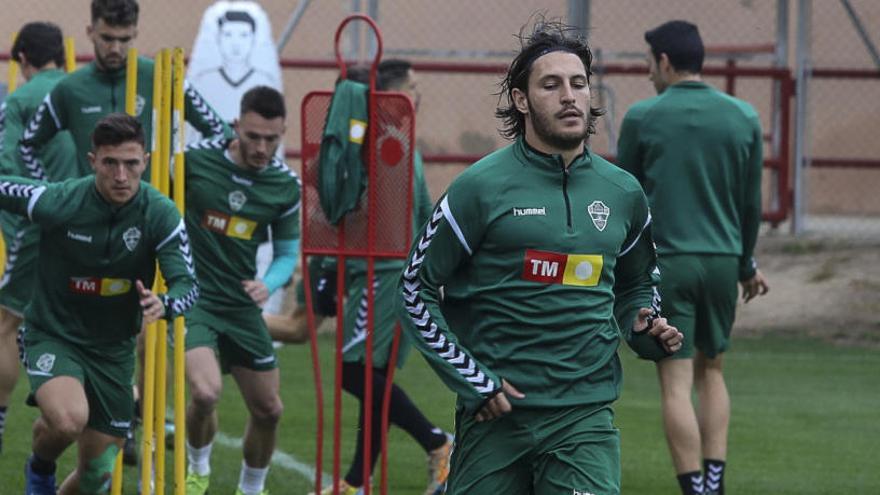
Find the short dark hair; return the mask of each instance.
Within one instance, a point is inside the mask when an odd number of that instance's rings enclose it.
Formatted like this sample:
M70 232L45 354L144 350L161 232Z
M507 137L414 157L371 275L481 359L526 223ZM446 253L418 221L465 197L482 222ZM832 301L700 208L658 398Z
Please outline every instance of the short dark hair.
M122 27L137 25L139 13L139 6L136 0L92 0L91 7L91 19L93 25L99 20L103 20L108 25Z
M378 90L384 90L386 91L396 89L408 79L410 70L412 69L412 65L409 61L401 59L388 59L382 61L378 67L377 81L376 85Z
M93 150L97 150L100 146L117 146L127 142L136 142L142 146L145 146L145 137L143 128L141 124L135 117L122 113L112 113L107 115L98 121L92 133L91 139Z
M251 31L255 31L255 21L251 15L247 11L229 10L223 13L223 15L218 18L218 27L222 27L227 22L244 22L250 25Z
M11 54L13 60L22 63L22 53L26 58L28 63L38 69L53 61L59 67L64 66L64 51L62 30L56 25L49 22L31 22L24 25L19 32L12 47Z
M702 69L705 55L704 45L696 25L682 20L672 20L644 33L644 38L649 45L655 60L659 62L662 53L666 53L671 65L676 72L700 73Z
M280 92L273 88L266 86L255 86L246 92L242 97L240 107L240 117L249 112L255 112L265 119L286 118L286 112L284 98Z
M539 17L534 23L532 34L524 35L528 25L524 26L517 37L521 45L521 49L510 65L508 71L500 83L499 102L506 97L507 105L497 107L495 114L503 123L500 134L507 139L514 139L525 134L525 115L518 110L514 103L513 90L518 89L528 95L528 84L534 62L542 56L555 51L561 51L574 54L582 61L589 81L591 73L592 55L586 39L577 27L567 25L557 20L549 20ZM595 134L595 120L604 113L603 109L591 106L588 118L588 134Z

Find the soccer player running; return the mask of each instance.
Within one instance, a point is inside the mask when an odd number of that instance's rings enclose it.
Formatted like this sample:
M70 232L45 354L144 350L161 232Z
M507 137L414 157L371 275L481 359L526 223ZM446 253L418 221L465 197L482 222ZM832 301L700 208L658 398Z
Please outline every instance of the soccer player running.
M507 105L495 112L504 122L503 134L515 141L469 167L450 185L413 247L400 284L406 326L430 364L457 395L455 441L446 494L484 494L620 493L620 448L611 405L619 395L621 367L617 353L620 334L642 357L657 360L679 349L682 335L657 314L655 255L650 234L651 217L643 191L634 178L592 152L586 144L601 110L591 107L589 79L592 56L585 40L564 24L540 20L531 35L522 37L522 47L501 84Z
M208 490L212 443L218 427L216 408L222 388L221 371L230 372L235 379L249 412L243 443L243 461L237 494L252 495L265 493L264 484L276 439L276 429L283 407L279 394L279 371L271 339L261 315L261 307L271 294L291 278L297 258L299 231L300 185L297 175L274 156L285 131L285 111L283 95L271 88L257 85L242 96L239 119L234 124L236 135L233 139L217 138L192 145L186 153L186 221L191 233L203 296L187 319L186 350L186 374L191 400L187 408L187 452L189 463L186 485L187 495L202 495ZM262 280L255 278L257 247L271 238L273 245L273 260Z
M18 153L18 143L28 122L47 94L65 74L60 68L64 62L63 39L62 32L56 25L45 22L26 23L20 30L11 49L12 59L20 64L22 73L27 82L6 98L0 112L0 128L5 128L0 146L0 172L4 175L28 176ZM0 284L0 450L2 450L2 436L9 400L19 375L19 364L16 337L27 304L31 298L36 277L39 236L39 227L23 217L3 211L0 218L6 249L6 265ZM44 149L47 160L54 162L61 178L69 176L75 150L69 133L59 133Z
M185 225L172 202L140 179L146 165L143 129L137 120L124 114L112 114L99 121L92 134L93 152L88 155L95 175L50 184L9 176L0 176L0 208L25 216L40 226L39 263L32 299L26 309L21 340L23 360L32 387L29 402L41 410L33 429L33 453L26 463L26 495L55 495L55 460L74 442L78 447L77 467L58 489L60 494L97 494L106 492L117 454L133 418L132 374L134 369L134 340L141 323L180 315L193 305L199 294ZM147 288L154 280L156 260L169 287L167 294L154 294Z
M410 348L409 339L402 335L397 362L389 363L394 330L399 320L399 296L397 288L400 272L404 266L404 260L383 260L375 262L374 295L374 315L371 442L370 459L365 461L363 454L365 407L365 345L367 329L367 267L364 261L351 260L347 263L346 270L348 302L345 306L343 348L343 388L358 399L360 403L357 437L354 454L347 473L341 481L339 491L340 495L354 495L362 492L364 463L369 462L371 473L381 451L382 405L389 365L402 366ZM417 441L427 454L428 482L424 494L433 495L442 489L448 474L448 464L452 443L448 435L431 423L398 385L392 383L389 412L389 421L404 430ZM420 99L417 76L408 60L388 59L379 63L377 77L377 90L402 92L411 98L417 112ZM421 154L416 151L414 155L414 193L412 218L415 230L430 217L432 207L425 179ZM333 306L334 293L326 285L315 294L321 298L320 306ZM349 78L368 83L368 71L349 70ZM322 495L332 495L332 484L321 491ZM331 268L335 270L335 261L330 260ZM302 297L300 308L306 307ZM325 275L324 280L336 282Z
M644 187L656 221L654 231L662 276L660 290L664 300L664 315L685 335L682 350L657 364L661 390L663 418L668 445L683 494L708 493L722 495L730 411L730 401L722 370L724 352L728 349L737 298L737 280L742 285L744 302L768 292L768 284L752 258L761 218L762 133L758 115L750 104L720 92L700 79L705 50L696 25L683 21L670 21L644 34L649 47L648 58L650 78L659 95L633 104L622 122L619 143L619 165L637 177ZM699 406L696 412L690 396L695 384Z

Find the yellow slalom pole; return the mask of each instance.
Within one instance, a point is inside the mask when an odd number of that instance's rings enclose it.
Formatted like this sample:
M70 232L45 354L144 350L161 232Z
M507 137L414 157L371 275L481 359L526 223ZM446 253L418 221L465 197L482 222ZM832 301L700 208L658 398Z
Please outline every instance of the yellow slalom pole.
M10 59L8 65L8 71L7 94L12 94L17 87L19 72L19 67L18 63L14 60ZM18 32L12 34L12 44L14 44L17 38Z
M166 451L165 440L165 427L167 392L167 346L168 326L166 321L159 321L159 330L157 342L157 377L156 390L155 431L156 439L155 458L156 470L154 494L161 495L165 493L165 455ZM170 149L171 115L172 99L171 101L172 79L171 50L163 49L160 55L162 59L163 71L161 88L162 92L160 117L162 131L159 135L160 153L159 168L160 190L165 196L170 196ZM164 281L159 273L158 279L160 283L159 291L165 293L166 289Z
M154 322L147 326L145 337L145 349L143 415L141 480L142 492L151 493L149 489L151 485L153 466L154 426L156 359L156 345L158 329L158 323ZM158 189L160 181L160 168L159 163L161 154L159 149L157 136L162 132L160 115L161 105L161 86L163 74L163 66L158 56L154 67L152 111L151 172L150 183ZM158 287L157 279L153 285L154 292Z
M174 417L175 427L174 450L174 495L185 495L186 458L185 453L185 362L185 326L184 317L179 316L174 319L173 329L175 346L173 359L174 381ZM184 120L185 116L184 93L185 64L183 49L178 47L174 49L173 58L174 70L173 74L174 92L174 128L176 132L174 139L174 201L181 215L185 215L184 208L185 187L184 150L185 139L184 130Z
M125 110L128 115L134 116L136 109L135 103L136 101L137 79L137 52L135 48L130 48L128 54L126 73L126 89ZM122 471L123 467L121 450L117 455L111 483L111 495L121 495L122 491L122 480L123 476ZM67 43L65 40L65 47L66 63L69 68L68 51Z
M68 73L73 72L76 68L76 62L75 43L73 37L65 37L64 41L65 61L65 71Z
M137 49L132 47L128 51L126 67L126 82L125 105L125 110L128 115L135 116L136 110L137 84L137 68L138 64L137 53Z

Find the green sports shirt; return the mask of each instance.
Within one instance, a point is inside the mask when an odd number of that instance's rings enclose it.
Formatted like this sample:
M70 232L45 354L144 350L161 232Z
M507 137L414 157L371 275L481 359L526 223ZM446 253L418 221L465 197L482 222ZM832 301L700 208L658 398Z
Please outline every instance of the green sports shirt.
M231 140L219 137L194 143L185 153L186 173L186 224L193 241L193 246L202 294L201 303L229 306L253 306L254 302L242 287L241 281L254 279L256 275L256 253L259 245L270 238L274 241L299 240L300 182L296 174L284 163L274 158L270 164L258 172L234 164L227 150Z
M199 296L189 241L183 222L173 203L145 182L141 182L138 193L122 207L111 206L96 190L94 176L47 184L16 177L0 176L0 208L28 217L41 228L40 259L33 299L25 311L25 324L42 332L73 344L99 350L110 359L121 359L133 353L135 336L141 328L142 314L134 281L141 280L148 288L154 279L157 260L168 287L167 293L160 295L168 318L182 314L191 308Z
M758 115L751 105L698 81L685 81L671 86L658 96L635 103L627 113L622 123L618 145L618 165L633 174L643 185L655 218L654 233L658 254L717 254L738 256L740 260L739 279L744 280L754 276L756 266L753 255L761 219L761 181L763 161L763 138Z
M519 139L467 168L449 187L416 240L400 283L405 325L419 349L467 409L473 410L500 390L502 377L527 395L523 400L512 399L514 406L551 407L608 403L618 398L622 369L617 355L620 333L642 357L657 359L666 356L658 342L647 334L631 332L639 308L659 305L654 251L650 233L651 217L643 191L634 177L586 149L566 170L560 156L541 154Z
M87 155L91 150L91 134L97 122L110 113L125 111L126 67L113 71L100 71L93 62L66 76L53 88L28 124L18 148L23 162L27 168L31 178L41 180L50 177L69 178L92 174ZM185 119L205 136L230 135L232 131L191 85L185 82ZM61 130L69 130L76 147L77 168L76 175L65 177L51 170L56 166L54 162L41 160L41 150L52 137ZM135 115L143 126L148 144L152 135L153 82L154 64L150 59L138 57L137 90ZM149 167L144 176L149 177Z
M43 102L46 96L65 75L63 71L56 69L48 69L37 73L28 81L5 99L0 125L3 130L3 138L0 144L0 174L28 176L18 148L18 144L23 135L28 123ZM69 132L59 132L42 149L43 161L55 164L48 180L57 180L70 177L76 167L75 156L75 146Z

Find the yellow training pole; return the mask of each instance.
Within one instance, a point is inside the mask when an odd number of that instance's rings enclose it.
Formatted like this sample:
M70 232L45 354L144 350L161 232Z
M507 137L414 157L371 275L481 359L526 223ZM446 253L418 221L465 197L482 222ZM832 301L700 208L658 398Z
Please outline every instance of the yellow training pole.
M167 348L168 326L166 320L160 320L157 344L157 375L156 390L155 431L156 439L155 458L156 470L154 494L161 495L165 493L165 426L167 394ZM162 103L160 115L162 131L159 136L160 150L160 192L170 197L170 150L171 110L172 102L171 98L172 80L171 51L167 49L163 49L160 54L163 66L162 83ZM160 273L158 279L160 283L159 292L166 292L166 287Z
M136 105L135 107L137 84L137 52L135 48L130 48L128 54L126 73L126 89L125 110L128 115L135 116ZM122 472L123 467L122 458L122 450L117 455L111 483L111 495L121 495L122 491L122 481L123 477ZM69 37L65 42L65 46L66 64L69 72L69 51L67 40L72 41Z
M156 344L158 328L158 324L154 322L147 326L145 337L145 354L143 402L143 422L141 478L142 492L150 493L151 479L153 467L154 411L156 360ZM159 167L160 153L158 147L158 135L162 132L160 115L161 99L161 86L163 74L163 66L158 56L154 67L152 111L151 172L150 182L154 187L159 188ZM157 290L159 284L154 280L153 291Z
M137 53L137 48L130 48L128 51L126 67L126 82L125 105L125 110L128 115L135 116L136 110L137 84L137 70L138 66Z
M185 495L186 458L185 453L185 328L184 317L179 316L174 319L173 331L175 344L173 360L174 380L174 417L175 427L174 450L174 495ZM184 90L185 64L183 50L179 47L174 49L173 57L174 109L174 127L176 134L174 138L174 201L181 215L184 215L185 180L184 157L184 146L185 142L184 129Z
M68 73L73 72L76 68L76 62L75 43L73 37L65 37L64 41L65 61L65 71Z
M8 71L7 94L12 94L17 87L18 78L19 74L19 67L18 63L14 60L10 59L8 65ZM18 32L12 34L12 44L14 44L17 38Z

